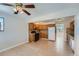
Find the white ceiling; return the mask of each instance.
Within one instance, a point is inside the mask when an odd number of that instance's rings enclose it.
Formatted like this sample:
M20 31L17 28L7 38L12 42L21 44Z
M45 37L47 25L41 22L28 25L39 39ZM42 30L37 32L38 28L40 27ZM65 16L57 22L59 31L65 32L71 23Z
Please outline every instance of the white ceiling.
M79 6L79 4L63 4L65 3L62 4L58 3L60 4L54 3L47 3L49 4L46 3L42 4L38 3L40 4L35 4L36 8L33 10L31 11L35 11L31 13L35 14L32 16L37 16L38 14L38 16L51 13L52 11L52 13L58 11L72 7Z
M23 16L31 18L36 17L47 14L51 13L65 9L70 8L74 8L76 6L77 7L78 6L79 8L79 4L73 4L69 3L71 4L66 3L68 4L64 3L60 4L62 3L35 3L35 7L37 8L31 9L27 9L31 14L31 16L25 15L27 14L22 14ZM13 16L13 10L14 8L1 5L0 6L0 12L4 12L8 14L12 14Z

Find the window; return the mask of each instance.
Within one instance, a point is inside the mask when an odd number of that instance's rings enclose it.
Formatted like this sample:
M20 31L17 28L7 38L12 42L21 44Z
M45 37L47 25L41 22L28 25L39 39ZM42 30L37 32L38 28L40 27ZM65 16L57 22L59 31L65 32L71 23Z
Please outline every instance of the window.
M5 30L3 28L3 24L4 18L2 17L0 17L0 31L1 31Z

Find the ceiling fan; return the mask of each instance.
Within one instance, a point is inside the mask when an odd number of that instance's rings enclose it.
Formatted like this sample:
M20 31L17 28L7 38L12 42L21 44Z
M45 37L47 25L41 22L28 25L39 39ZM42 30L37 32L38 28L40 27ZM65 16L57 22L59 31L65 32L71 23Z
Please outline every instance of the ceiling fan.
M35 5L33 4L24 5L23 3L15 3L15 5L10 4L6 3L0 3L0 5L10 6L11 7L15 7L15 9L14 14L18 14L19 12L23 12L27 14L28 15L32 15L25 9L28 8L35 8Z

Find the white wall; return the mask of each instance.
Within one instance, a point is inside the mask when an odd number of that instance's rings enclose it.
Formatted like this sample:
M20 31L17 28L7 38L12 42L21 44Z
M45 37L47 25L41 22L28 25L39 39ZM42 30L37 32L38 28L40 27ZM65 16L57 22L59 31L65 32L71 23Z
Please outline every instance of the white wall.
M75 18L76 22L75 20L75 26L76 24L75 29L75 55L79 56L79 13L78 13Z
M12 14L11 15L3 12L0 12L0 17L4 17L4 32L0 32L0 51L5 50L7 48L9 48L22 43L26 42L28 37L27 36L27 24L24 18L23 19L20 15L16 15Z

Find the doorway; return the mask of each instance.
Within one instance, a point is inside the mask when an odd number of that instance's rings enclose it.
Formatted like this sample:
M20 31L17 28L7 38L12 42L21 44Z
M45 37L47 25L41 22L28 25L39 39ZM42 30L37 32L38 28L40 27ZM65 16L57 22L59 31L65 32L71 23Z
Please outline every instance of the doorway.
M31 33L33 30L37 31L39 34L39 39L37 40L50 40L55 41L55 24L48 23L42 22L36 22L34 23L29 23L29 42L33 42L35 39L35 34ZM53 37L53 40L51 35L50 35L52 31L53 35L52 33ZM50 29L51 28L53 29Z

